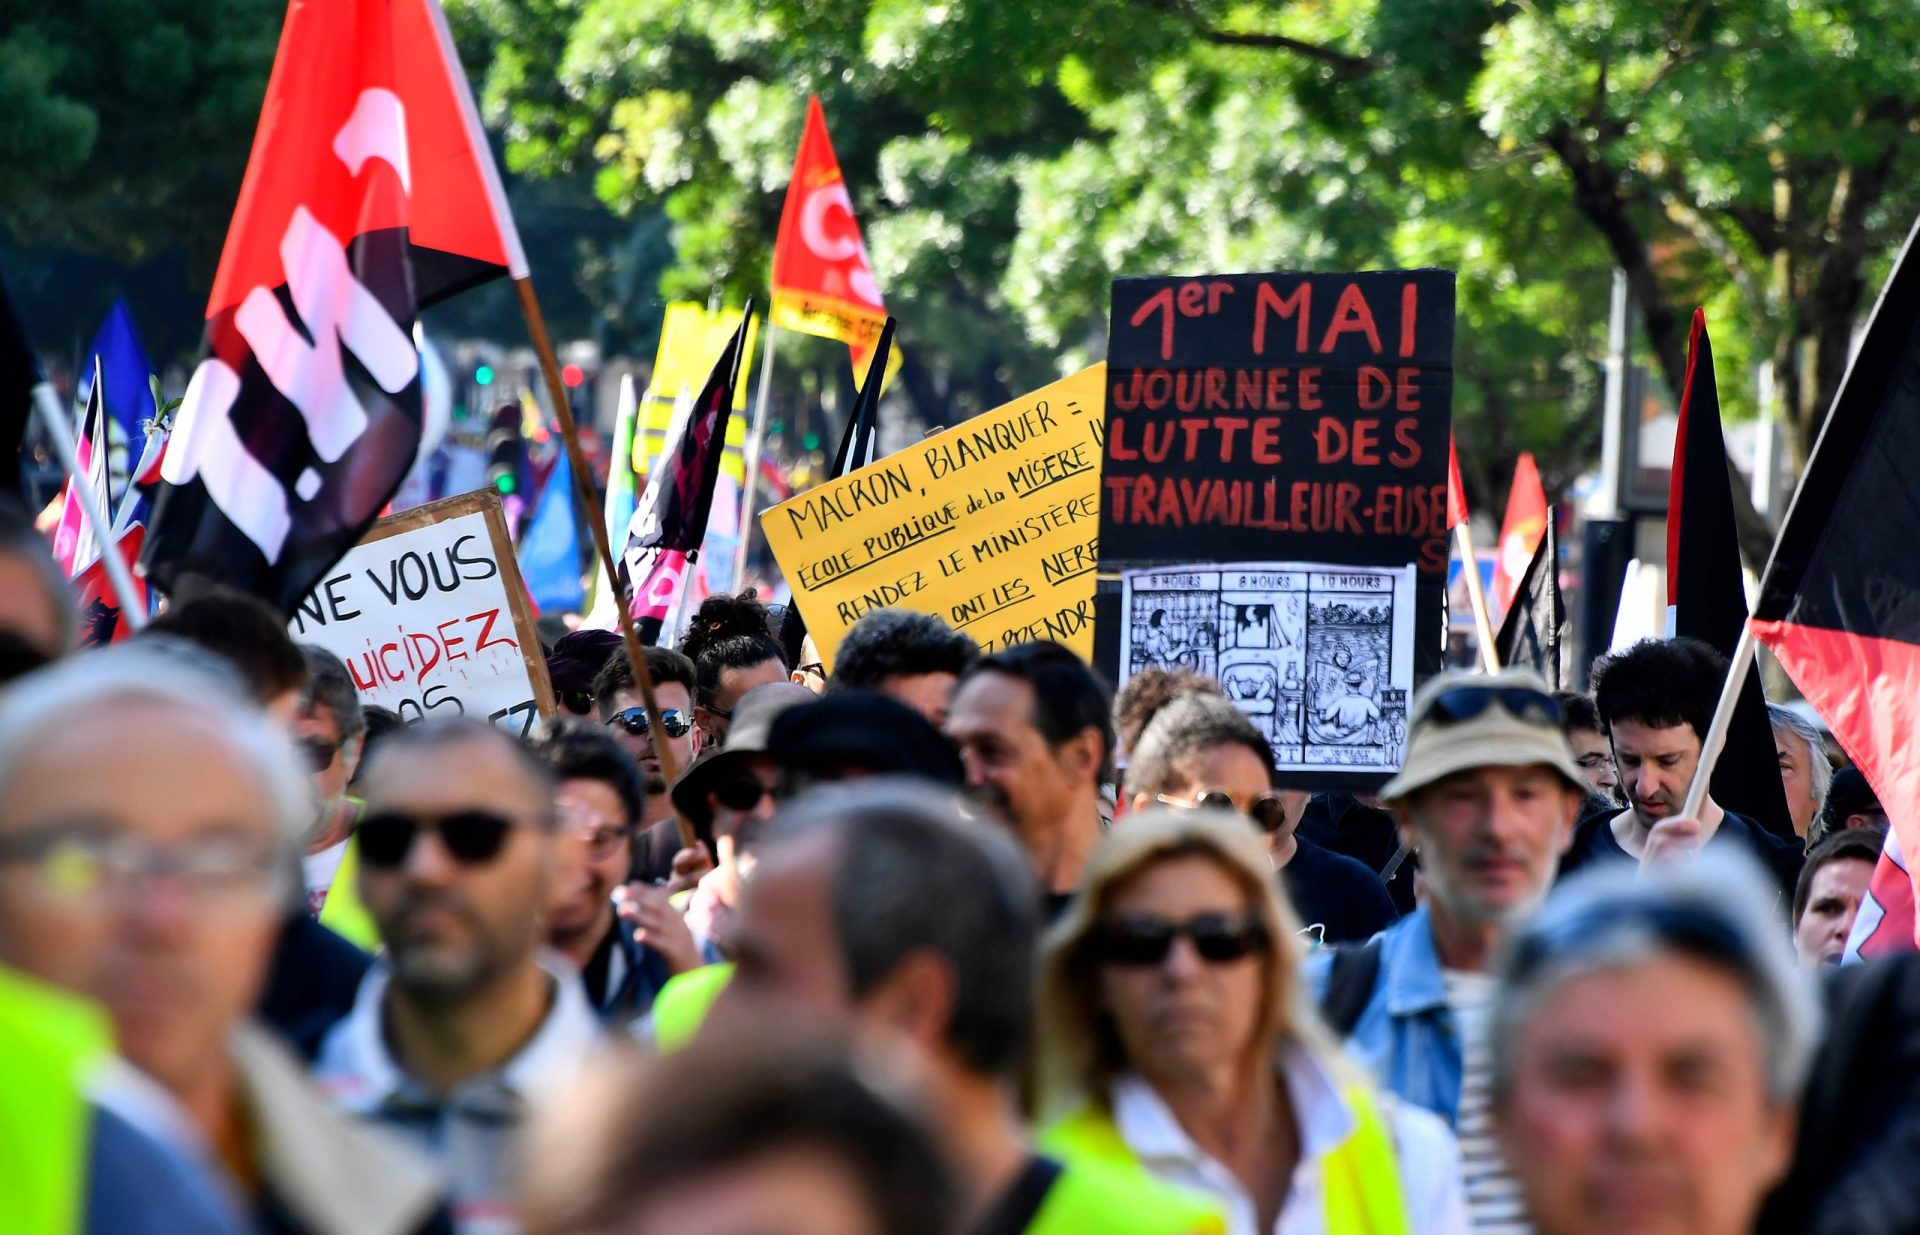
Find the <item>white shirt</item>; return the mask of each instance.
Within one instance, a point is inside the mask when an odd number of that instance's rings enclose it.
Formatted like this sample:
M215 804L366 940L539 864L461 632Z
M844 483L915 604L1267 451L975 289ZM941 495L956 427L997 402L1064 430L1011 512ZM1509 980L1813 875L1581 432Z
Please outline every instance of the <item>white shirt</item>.
M339 843L303 857L302 864L309 913L317 917L323 908L346 852L349 840L344 838Z
M1190 1138L1165 1102L1145 1080L1130 1072L1114 1084L1111 1096L1114 1121L1122 1139L1156 1178L1216 1199L1227 1217L1227 1235L1259 1235L1255 1203L1240 1180ZM1357 1122L1334 1077L1306 1048L1291 1044L1280 1053L1281 1078L1300 1132L1301 1151L1271 1235L1326 1235L1322 1160L1351 1136ZM1381 1094L1374 1097L1395 1146L1406 1214L1413 1235L1465 1235L1469 1228L1456 1147L1451 1133L1436 1116Z

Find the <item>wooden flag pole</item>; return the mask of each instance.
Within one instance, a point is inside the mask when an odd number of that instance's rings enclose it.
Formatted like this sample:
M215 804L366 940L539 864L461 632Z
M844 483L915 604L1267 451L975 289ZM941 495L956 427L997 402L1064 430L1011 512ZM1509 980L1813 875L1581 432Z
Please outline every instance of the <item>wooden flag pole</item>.
M121 615L129 630L138 631L147 624L147 614L115 537L102 498L80 472L76 455L74 425L67 417L51 384L41 380L32 390L35 411L41 419L43 430L55 449L79 499L82 515L92 526L107 575L121 604Z
M753 520L759 469L767 423L771 375L773 367L777 329L770 311L766 318L766 338L753 423L746 450L739 527L739 538L736 546L733 576L737 587L744 589L747 563L755 526Z
M1463 520L1455 526L1456 539L1461 553L1463 570L1467 583L1472 611L1474 616L1483 666L1486 672L1497 673L1501 667L1487 605L1478 572L1478 567L1467 523Z
M650 738L664 779L670 785L677 780L680 771L670 749L653 683L630 611L629 595L619 582L603 516L587 519L599 560L615 599L619 624L638 690L647 712ZM519 277L513 281L559 422L568 454L576 492L583 507L595 511L591 478L555 354L529 277ZM693 848L697 841L690 823L675 808L674 817L682 848Z
M1694 776L1679 816L1698 821L1708 794L1713 773L1724 747L1726 736L1740 695L1755 658L1756 639L1750 619L1743 625L1709 729L1703 740Z

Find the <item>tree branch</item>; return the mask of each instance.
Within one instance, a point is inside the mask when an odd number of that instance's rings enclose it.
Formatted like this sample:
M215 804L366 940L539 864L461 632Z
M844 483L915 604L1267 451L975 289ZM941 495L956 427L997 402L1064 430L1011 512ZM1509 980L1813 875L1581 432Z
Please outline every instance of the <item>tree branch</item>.
M1275 33L1226 31L1211 28L1200 31L1204 41L1217 45L1288 51L1331 66L1341 80L1353 80L1366 76L1375 70L1377 64L1368 57L1353 55L1336 49Z

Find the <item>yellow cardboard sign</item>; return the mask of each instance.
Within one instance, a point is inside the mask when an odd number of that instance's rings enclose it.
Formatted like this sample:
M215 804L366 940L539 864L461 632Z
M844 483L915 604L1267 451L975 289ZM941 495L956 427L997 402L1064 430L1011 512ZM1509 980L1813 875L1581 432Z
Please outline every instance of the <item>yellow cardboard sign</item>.
M845 629L870 609L897 607L933 614L975 638L986 652L1039 639L1053 639L1091 658L1106 365L1097 364L769 509L761 515L762 526L829 671Z
M666 444L666 434L671 426L676 400L696 398L740 323L742 309L726 309L710 312L698 302L672 302L666 307L654 367L639 408L633 447L634 471L647 476ZM729 418L722 467L738 484L744 476L744 451L749 422L747 416L735 415ZM748 324L740 381L735 385L733 407L737 413L745 410L759 318Z

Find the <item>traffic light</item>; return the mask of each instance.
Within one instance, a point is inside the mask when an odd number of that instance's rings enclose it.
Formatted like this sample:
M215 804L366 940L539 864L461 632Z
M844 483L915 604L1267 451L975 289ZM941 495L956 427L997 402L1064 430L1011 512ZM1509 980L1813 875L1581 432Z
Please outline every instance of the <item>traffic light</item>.
M494 409L487 439L489 486L504 499L518 491L524 448L520 427L520 410L515 404L503 403Z
M476 384L483 387L491 385L494 381L495 373L490 365L483 363L477 366L474 372L474 379Z
M562 379L565 386L570 389L580 387L585 379L584 371L579 365L570 363L562 367Z

